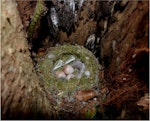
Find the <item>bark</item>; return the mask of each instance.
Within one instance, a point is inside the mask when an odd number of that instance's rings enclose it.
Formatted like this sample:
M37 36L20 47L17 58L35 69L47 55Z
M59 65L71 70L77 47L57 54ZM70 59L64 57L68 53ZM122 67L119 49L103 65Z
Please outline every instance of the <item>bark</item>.
M2 39L1 47L2 45L1 58L2 59L1 64L2 71L1 78L1 96L2 100L1 104L2 108L2 119L41 119L39 118L45 119L50 118L52 115L52 103L46 95L46 94L42 89L40 86L38 78L35 72L28 48L28 44L26 39L25 37L25 33L23 33L23 26L17 10L16 7L15 1L11 0L2 0L2 14L1 12L2 20L2 37L1 35Z
M128 110L132 114L128 114L130 119L133 119L138 118L133 114L137 111L138 106L136 104L137 100L139 100L139 97L144 95L144 94L148 93L149 83L149 54L148 33L149 27L148 20L148 16L149 10L148 1L129 1L126 7L122 12L118 11L113 15L115 16L117 21L111 25L108 29L108 30L101 40L101 57L102 61L105 66L105 78L108 82L110 91L110 95L105 103L110 104L115 104L115 105L118 109L122 109L124 105L125 106L126 106ZM145 116L144 118L145 120L149 117ZM138 114L141 115L141 113Z
M101 41L101 58L107 69L112 75L113 76L119 74L121 71L126 70L127 70L127 65L125 65L124 61L128 59L128 60L132 61L133 59L132 60L131 56L137 53L135 51L141 48L147 48L148 50L148 14L149 10L148 1L139 1L141 2L135 1L129 1L124 11L115 13L114 16L115 16L117 21L109 27L108 31L104 36ZM131 66L134 63L130 63ZM146 61L145 61L146 63L148 62ZM123 64L124 62L124 66Z

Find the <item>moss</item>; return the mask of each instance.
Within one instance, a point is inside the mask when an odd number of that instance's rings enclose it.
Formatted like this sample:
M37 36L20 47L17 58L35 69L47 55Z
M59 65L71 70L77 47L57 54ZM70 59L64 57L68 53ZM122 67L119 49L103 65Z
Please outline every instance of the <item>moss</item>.
M57 96L57 99L59 99L63 97L72 96L73 96L74 92L78 90L92 89L98 85L98 62L97 60L91 52L83 47L83 46L64 45L63 46L53 47L51 48L47 51L45 56L41 58L41 61L39 61L36 67L38 75L39 75L41 82L42 83L43 83L47 90L48 91L54 96ZM80 78L82 79L72 78L69 80L62 79L58 79L55 77L53 69L55 64L59 59L63 60L63 61L68 59L70 55L72 55L77 59L81 59L81 61L85 64L86 68L86 70L89 70L90 72L90 77L88 77L84 75ZM50 58L48 57L51 55L52 55Z
M33 17L29 26L28 34L28 38L31 39L32 39L32 36L34 32L35 27L37 23L41 18L41 17L44 12L45 10L46 12L44 5L44 1L40 0L38 0L36 6L35 11L33 15Z

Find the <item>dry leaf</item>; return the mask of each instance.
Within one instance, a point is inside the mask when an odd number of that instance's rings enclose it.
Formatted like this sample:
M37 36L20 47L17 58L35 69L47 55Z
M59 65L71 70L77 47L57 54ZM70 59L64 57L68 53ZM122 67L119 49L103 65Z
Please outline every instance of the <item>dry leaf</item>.
M143 96L145 97L141 97L139 101L137 103L138 106L142 106L144 110L145 109L149 109L149 94L147 93Z
M97 96L97 95L94 91L90 90L80 90L82 91L78 91L78 92L75 96L78 100L82 101L86 101L93 98Z

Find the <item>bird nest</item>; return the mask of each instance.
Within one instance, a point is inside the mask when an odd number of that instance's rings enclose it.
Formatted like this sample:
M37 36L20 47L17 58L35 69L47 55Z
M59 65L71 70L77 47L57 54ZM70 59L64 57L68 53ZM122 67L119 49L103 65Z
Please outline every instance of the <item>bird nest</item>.
M62 46L52 47L47 51L45 56L41 58L39 62L37 64L36 69L39 76L41 82L49 93L58 99L61 99L67 97L73 97L73 96L76 91L83 90L91 90L95 89L98 85L98 80L99 82L98 75L98 69L99 65L97 60L93 54L82 46L72 45L64 45Z

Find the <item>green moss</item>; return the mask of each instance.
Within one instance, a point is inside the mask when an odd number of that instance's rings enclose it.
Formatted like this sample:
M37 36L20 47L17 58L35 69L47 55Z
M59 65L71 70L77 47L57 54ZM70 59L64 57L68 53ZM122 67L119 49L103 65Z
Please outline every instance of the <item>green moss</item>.
M92 89L98 85L98 61L90 51L81 46L65 45L63 46L53 47L48 50L46 54L36 66L37 72L40 78L41 82L42 83L43 83L46 88L52 95L57 96L58 99L69 95L73 95L74 92L78 90ZM54 64L60 59L64 61L65 61L71 56L69 55L73 55L76 59L81 59L81 61L85 64L86 68L86 70L90 71L90 75L89 79L88 77L84 75L79 79L75 78L71 78L70 80L61 79L57 79L54 74L53 67L54 69ZM48 57L51 55L52 55L50 58Z
M31 22L29 26L28 34L28 38L31 39L34 32L35 27L37 23L40 19L42 15L45 10L44 3L44 1L40 0L38 0L36 6L33 16Z

